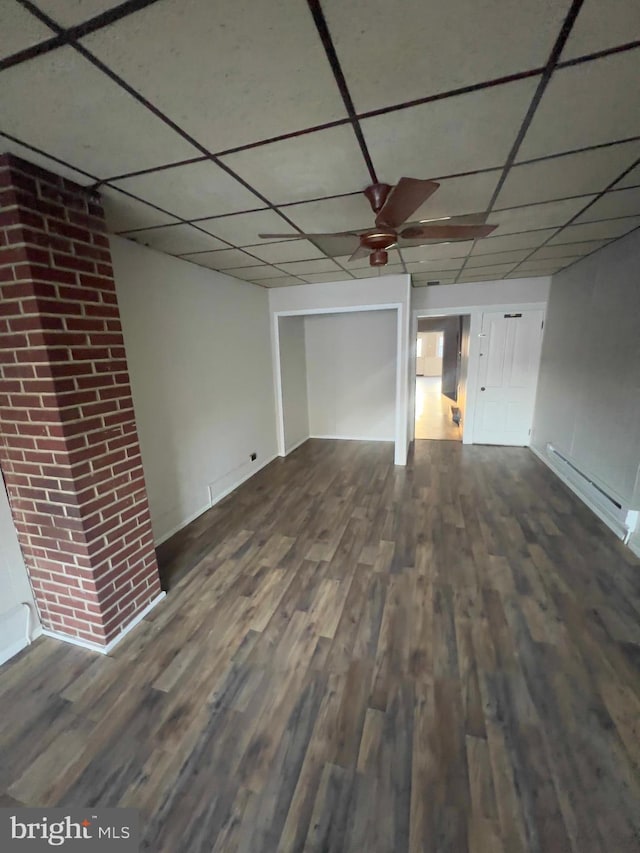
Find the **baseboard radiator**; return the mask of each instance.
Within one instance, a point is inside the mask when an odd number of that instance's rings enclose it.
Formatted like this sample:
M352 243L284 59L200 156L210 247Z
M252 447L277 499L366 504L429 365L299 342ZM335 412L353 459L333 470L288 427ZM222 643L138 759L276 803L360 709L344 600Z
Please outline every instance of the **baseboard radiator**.
M574 492L626 543L635 531L638 525L640 513L626 506L581 470L567 457L551 444L547 443L545 450L549 465Z

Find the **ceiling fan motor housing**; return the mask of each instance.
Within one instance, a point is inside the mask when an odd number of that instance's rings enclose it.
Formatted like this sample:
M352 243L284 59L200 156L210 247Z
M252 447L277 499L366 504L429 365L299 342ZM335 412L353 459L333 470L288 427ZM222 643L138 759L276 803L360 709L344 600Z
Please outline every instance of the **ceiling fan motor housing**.
M385 266L388 262L388 251L379 249L370 253L369 260L370 266L374 267Z

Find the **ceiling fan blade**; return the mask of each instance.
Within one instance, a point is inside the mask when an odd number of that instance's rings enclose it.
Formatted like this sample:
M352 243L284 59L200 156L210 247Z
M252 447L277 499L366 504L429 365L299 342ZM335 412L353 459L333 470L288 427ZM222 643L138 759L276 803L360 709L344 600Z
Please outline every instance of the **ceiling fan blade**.
M349 262L365 257L366 257L370 254L370 250L366 246L360 245L353 253L349 258L348 261Z
M421 239L430 240L452 241L478 239L486 237L496 229L498 225L451 225L444 222L437 224L425 224L413 226L404 229L401 234L402 240L416 241Z
M395 229L399 227L438 189L439 183L432 181L402 177L390 192L384 204L377 214L375 222L378 227L386 226Z

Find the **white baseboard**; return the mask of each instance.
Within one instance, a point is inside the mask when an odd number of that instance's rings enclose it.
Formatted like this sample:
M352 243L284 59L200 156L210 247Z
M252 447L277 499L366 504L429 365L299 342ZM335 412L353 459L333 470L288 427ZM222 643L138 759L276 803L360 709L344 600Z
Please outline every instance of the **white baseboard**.
M567 487L620 539L624 539L627 534L627 530L620 522L605 511L596 503L581 489L554 466L546 454L530 444L529 448L533 454L567 486Z
M312 435L309 437L313 439L334 440L361 441L393 443L395 439L392 437L380 437L344 435L328 435Z
M0 666L8 661L30 645L36 638L42 635L43 631L40 625L38 625L34 628L30 641L24 636L10 645L0 650Z
M42 635L103 654L109 654L118 643L136 626L141 622L144 618L167 594L163 591L135 616L125 627L122 631L105 646L73 636L43 628Z
M306 437L302 439L296 443L291 447L286 449L284 455L286 457L297 449L309 440L310 436L306 436Z
M200 508L193 513L186 517L168 531L153 539L155 548L162 544L214 506L229 494L277 458L279 454L274 454L265 460L262 464L248 472L223 491L211 497L210 502Z
M629 541L627 544L630 549L636 556L640 558L640 541L638 542Z
M181 521L167 532L154 539L154 545L157 547L162 544L209 509L211 505L207 503Z

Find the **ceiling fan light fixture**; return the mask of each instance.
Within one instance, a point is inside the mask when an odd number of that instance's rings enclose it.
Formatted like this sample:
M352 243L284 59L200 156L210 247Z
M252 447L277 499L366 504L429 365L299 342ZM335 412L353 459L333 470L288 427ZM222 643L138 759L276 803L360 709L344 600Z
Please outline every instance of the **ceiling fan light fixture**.
M379 249L371 252L369 256L369 262L370 266L375 267L385 266L388 262L388 251Z

